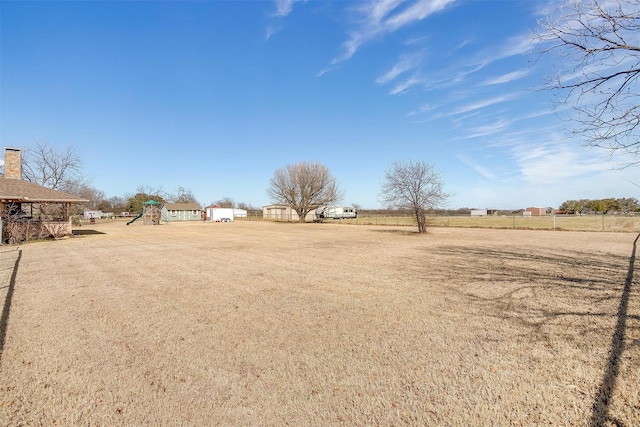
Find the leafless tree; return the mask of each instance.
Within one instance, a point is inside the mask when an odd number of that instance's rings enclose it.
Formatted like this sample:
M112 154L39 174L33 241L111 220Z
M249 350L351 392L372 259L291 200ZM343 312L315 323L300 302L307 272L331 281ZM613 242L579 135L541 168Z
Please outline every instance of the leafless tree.
M335 203L343 198L343 193L339 190L338 185L328 168L318 162L302 162L295 164L291 164L275 171L266 191L273 203L280 203L290 206L298 215L300 222L305 222L306 215L311 211L323 205Z
M172 203L193 203L200 204L196 198L191 190L184 187L180 186L173 193L166 195L165 199Z
M97 210L101 204L105 201L105 194L104 192L93 187L88 185L82 187L76 194L84 199L89 200L83 205L90 210Z
M22 174L24 180L38 184L45 187L74 194L79 194L80 190L88 185L88 180L82 175L82 162L79 156L73 147L69 146L60 152L45 141L37 141L34 146L28 147L23 151L22 164Z
M159 198L166 199L166 195L162 188L163 187L155 187L147 185L139 185L136 190L137 195L138 194L143 194L155 196Z
M560 8L549 12L544 20L539 21L539 31L533 36L539 47L538 52L544 56L554 55L556 64L555 73L547 79L547 87L562 94L557 104L561 108L570 107L570 117L575 125L573 132L584 137L587 146L605 148L611 155L618 154L629 156L628 164L640 163L640 105L638 77L640 73L640 2L636 0L568 0Z
M259 209L261 208L252 206L250 202L248 203L243 202L239 202L238 201L237 206L239 209L243 209L249 212L256 212L261 210Z
M411 210L415 214L419 233L427 233L427 224L426 211L444 206L451 195L443 190L444 184L440 173L434 169L434 164L411 160L407 161L395 161L390 164L385 172L381 190L381 202L388 208Z
M106 200L107 208L112 210L115 212L120 212L124 210L124 206L127 202L127 198L120 196L112 196Z
M222 198L213 202L212 203L212 204L221 208L234 208L235 204L235 201L230 197L226 197L226 196Z

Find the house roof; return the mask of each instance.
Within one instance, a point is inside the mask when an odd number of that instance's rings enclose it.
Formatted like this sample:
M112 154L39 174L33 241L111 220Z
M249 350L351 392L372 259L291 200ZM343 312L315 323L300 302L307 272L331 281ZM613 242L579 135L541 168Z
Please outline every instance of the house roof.
M4 175L0 175L0 201L7 202L36 203L40 202L61 203L77 203L88 202L89 200L60 191L47 188L37 184L17 179L6 179Z
M195 203L166 203L165 206L167 210L187 211L190 210L201 210L201 208L199 204Z

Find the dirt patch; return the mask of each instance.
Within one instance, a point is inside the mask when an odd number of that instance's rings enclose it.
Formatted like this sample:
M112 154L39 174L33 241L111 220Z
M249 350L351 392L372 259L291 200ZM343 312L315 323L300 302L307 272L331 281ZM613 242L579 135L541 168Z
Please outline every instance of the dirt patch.
M279 224L255 221L229 223L186 223L152 226L114 222L91 226L96 231L69 240L23 244L0 368L0 424L7 425L212 425L616 425L640 425L640 300L632 255L635 235L628 233L584 233L517 230L434 229L426 236L402 228L332 224ZM627 288L625 312L620 308Z

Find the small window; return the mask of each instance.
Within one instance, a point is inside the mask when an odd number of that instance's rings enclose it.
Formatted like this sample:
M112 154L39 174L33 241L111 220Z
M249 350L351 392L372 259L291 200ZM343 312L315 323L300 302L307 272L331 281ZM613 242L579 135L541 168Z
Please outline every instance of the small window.
M177 215L177 211L176 210L172 210L171 213L172 216L176 216Z
M197 210L193 210L193 214L194 216L198 215L198 214Z

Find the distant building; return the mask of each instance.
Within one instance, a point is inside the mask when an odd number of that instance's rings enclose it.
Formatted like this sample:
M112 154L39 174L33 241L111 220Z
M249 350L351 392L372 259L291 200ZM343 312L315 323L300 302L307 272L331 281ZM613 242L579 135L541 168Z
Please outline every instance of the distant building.
M263 218L268 220L285 221L299 221L299 217L296 211L289 206L276 204L278 205L271 205L263 206ZM312 209L306 216L305 220L308 222L313 222L315 219L315 209Z
M493 209L471 209L470 212L471 216L486 216L497 215L498 211L499 210Z
M527 216L545 216L546 214L546 208L542 207L527 207L522 215Z
M83 219L87 220L94 219L99 219L103 217L104 213L100 210L87 210L83 212Z
M247 210L238 208L234 208L233 211L233 216L236 218L247 218Z
M162 220L171 222L174 221L195 221L202 220L202 208L196 203L166 203L162 208L161 214Z

